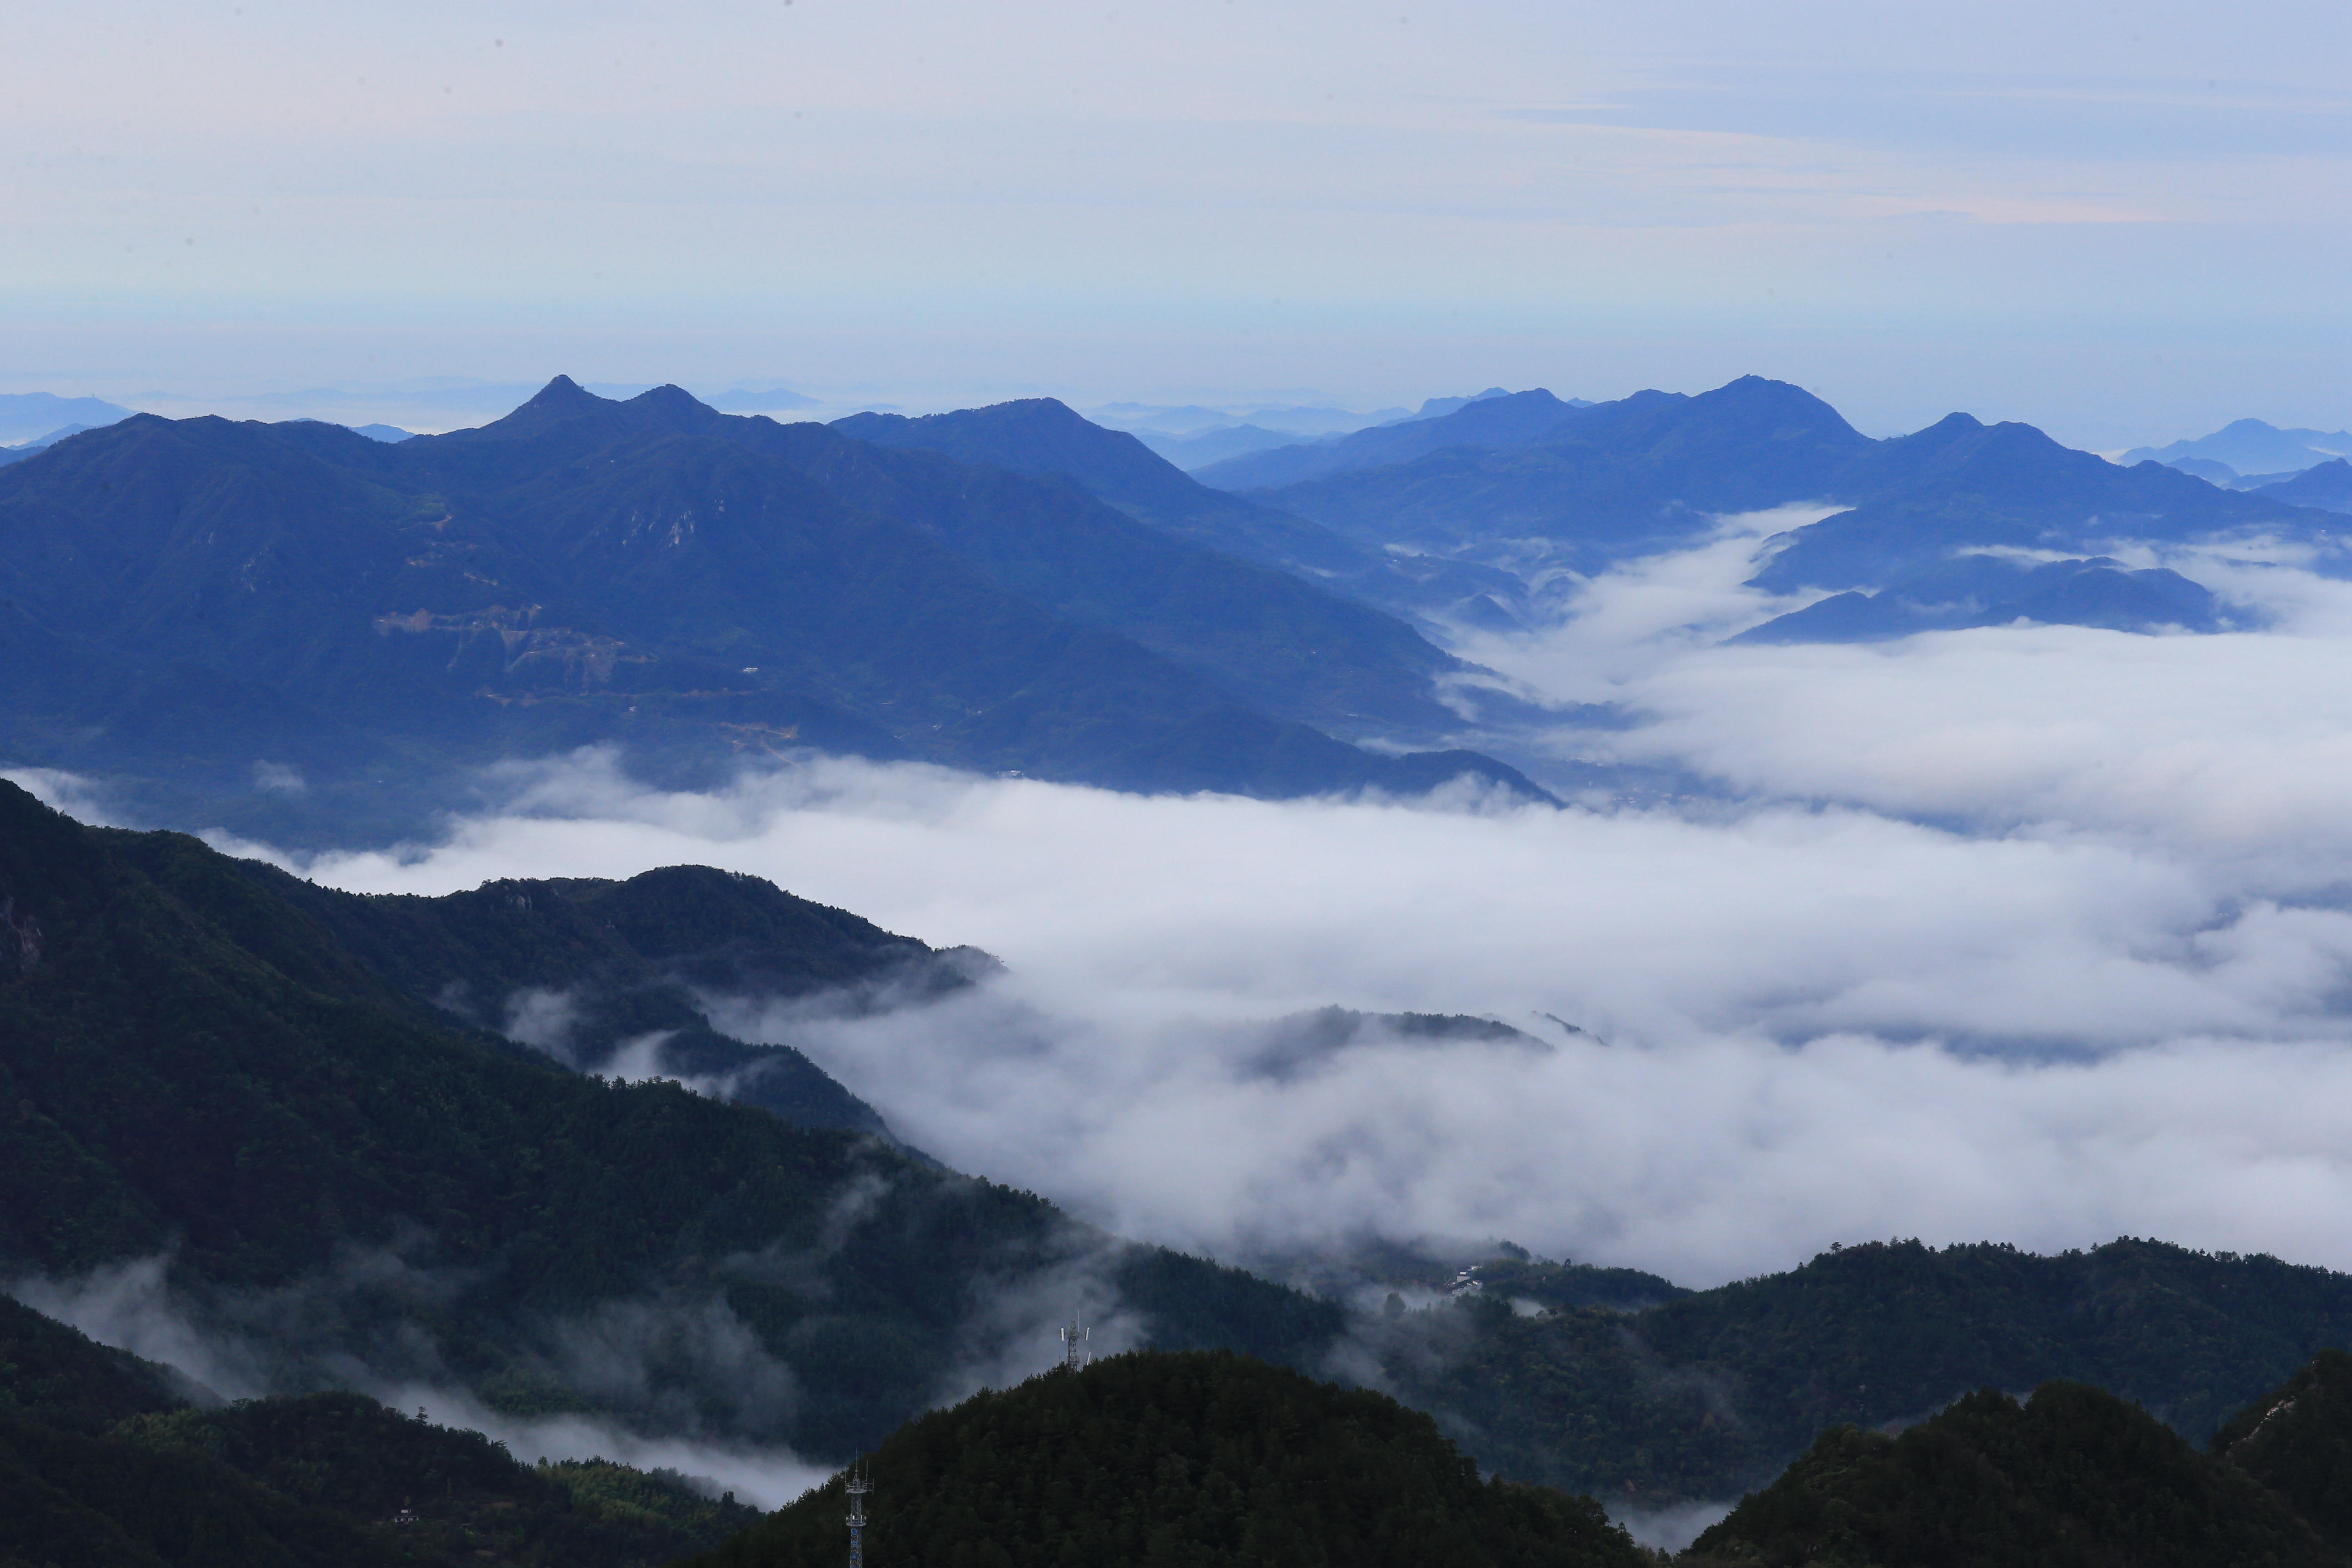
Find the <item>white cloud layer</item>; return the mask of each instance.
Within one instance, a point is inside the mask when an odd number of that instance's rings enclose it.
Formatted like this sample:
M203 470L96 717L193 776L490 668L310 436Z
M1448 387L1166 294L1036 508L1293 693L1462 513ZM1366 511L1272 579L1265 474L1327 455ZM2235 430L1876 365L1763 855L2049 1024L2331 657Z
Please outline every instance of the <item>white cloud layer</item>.
M1753 536L1782 520L1737 523L1725 543L1593 584L1558 633L1480 653L1562 699L1621 700L1644 718L1630 731L1562 738L1727 779L1743 797L1676 809L1552 811L1467 795L1426 805L1146 797L828 761L700 796L647 792L594 754L518 773L518 805L415 855L338 857L310 870L345 888L437 892L499 876L610 875L696 860L747 870L935 943L974 942L1006 960L1009 975L944 1005L859 1020L739 1015L734 1026L800 1044L919 1145L959 1166L1034 1188L1130 1235L1226 1253L1354 1231L1509 1237L1544 1252L1652 1268L1694 1285L1790 1265L1831 1242L1895 1235L2063 1247L2127 1233L2352 1268L2352 910L2346 754L2352 717L2352 587L2293 572L2239 570L2228 585L2276 617L2265 634L2171 639L2050 627L1978 631L1862 647L1729 648L1715 639L1776 608L1736 584ZM1374 1038L1270 1072L1264 1022L1331 1003L1367 1011L1489 1014L1538 1036L1545 1048Z

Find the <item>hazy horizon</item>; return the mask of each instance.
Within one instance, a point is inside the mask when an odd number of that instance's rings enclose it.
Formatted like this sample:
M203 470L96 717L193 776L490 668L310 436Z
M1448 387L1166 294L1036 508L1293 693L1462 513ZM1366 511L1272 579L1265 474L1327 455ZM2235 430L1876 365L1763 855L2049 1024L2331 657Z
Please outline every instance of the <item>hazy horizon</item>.
M1649 14L1493 2L1362 10L1033 6L987 16L938 5L708 4L666 8L424 5L397 15L264 5L159 16L111 1L18 19L1 73L16 162L0 177L16 220L0 244L0 390L212 400L428 376L722 386L778 382L849 402L935 408L1045 394L1087 404L1325 402L1370 410L1499 384L1603 400L1647 386L1693 392L1751 372L1814 389L1872 435L1917 428L1954 409L2035 424L2068 444L2105 451L2201 434L2242 416L2331 430L2352 424L2347 395L2347 16L2335 5L2143 7L2129 16L2016 5L1926 16L1843 5Z

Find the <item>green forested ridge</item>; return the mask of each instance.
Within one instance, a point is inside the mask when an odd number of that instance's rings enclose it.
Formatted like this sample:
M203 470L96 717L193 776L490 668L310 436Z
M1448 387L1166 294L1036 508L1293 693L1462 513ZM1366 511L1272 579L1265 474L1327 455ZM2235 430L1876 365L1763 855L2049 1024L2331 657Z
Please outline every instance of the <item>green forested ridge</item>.
M0 1294L0 1416L85 1433L98 1433L112 1423L130 1416L174 1408L184 1403L190 1384L175 1371L93 1342L76 1330Z
M935 995L960 986L993 962L969 950L941 954L847 913L798 899L759 879L696 866L659 868L618 883L593 879L498 880L475 890L436 897L355 895L319 887L257 862L228 860L180 835L121 833L111 842L159 883L184 891L230 923L239 942L289 974L302 975L331 951L354 984L384 983L408 999L489 1028L504 1027L516 1003L534 993L550 1009L539 1043L582 1070L603 1070L625 1043L651 1045L659 1074L685 1079L726 1078L729 1098L761 1106L800 1124L885 1132L882 1118L790 1047L745 1045L711 1027L696 989L779 1000L828 991L842 1007ZM310 918L299 924L282 918L289 907ZM310 947L287 947L301 932Z
M1991 1243L1932 1249L1910 1241L1836 1249L1789 1272L1693 1293L1632 1313L1584 1307L1521 1317L1495 1290L1392 1320L1381 1358L1399 1396L1463 1422L1482 1461L1503 1472L1644 1506L1695 1497L1721 1497L1761 1483L1826 1427L1914 1419L1977 1387L2028 1388L2058 1376L2112 1389L2196 1438L2326 1345L2352 1342L2352 1277L2263 1258L2206 1254L2127 1238L2088 1251L2042 1257Z
M803 1127L658 1083L623 1087L580 1077L492 1036L436 1020L358 962L323 922L190 840L142 840L87 829L0 784L0 1260L11 1270L72 1276L100 1263L170 1252L174 1289L215 1330L268 1321L268 1344L298 1380L351 1354L377 1359L380 1372L570 1394L637 1419L786 1441L820 1455L867 1444L929 1399L967 1343L982 1304L1075 1268L1110 1286L1167 1345L1234 1344L1282 1359L1312 1361L1340 1327L1339 1309L1202 1261L1119 1243L1076 1225L1034 1196L923 1166L868 1136Z
M2212 1439L2212 1450L2249 1474L2294 1507L2335 1551L2352 1558L2352 1356L2338 1347L2324 1351L2281 1386L2226 1422Z
M871 1455L869 1562L931 1568L1013 1568L1017 1565L1298 1564L1298 1568L1569 1568L1648 1561L1590 1500L1478 1478L1477 1467L1444 1438L1430 1418L1375 1392L1340 1388L1229 1352L1118 1355L1077 1372L1055 1372L923 1416L897 1431ZM843 1490L839 1479L692 1562L692 1568L834 1568L844 1558Z
M2202 1455L2152 1415L2109 1393L2080 1384L2056 1380L2041 1385L2024 1405L1993 1389L1969 1395L1895 1437L1843 1426L1828 1431L1780 1478L1701 1535L1682 1560L1696 1565L1753 1564L1758 1568L2340 1568L2341 1562L2287 1506L2231 1464Z
M173 1373L106 1349L15 1302L0 1297L0 1566L123 1568L344 1568L345 1564L493 1563L572 1568L644 1568L723 1540L758 1517L755 1509L696 1494L682 1482L601 1461L523 1466L485 1436L404 1416L357 1394L320 1394L197 1409L181 1398Z
M756 1521L760 1510L727 1499L704 1498L680 1484L604 1461L520 1464L487 1436L405 1416L358 1394L329 1394L242 1402L221 1410L187 1409L127 1420L115 1429L118 1438L153 1452L196 1454L299 1504L369 1524L426 1560L482 1560L577 1568L640 1568L720 1542ZM404 1510L415 1521L382 1528Z

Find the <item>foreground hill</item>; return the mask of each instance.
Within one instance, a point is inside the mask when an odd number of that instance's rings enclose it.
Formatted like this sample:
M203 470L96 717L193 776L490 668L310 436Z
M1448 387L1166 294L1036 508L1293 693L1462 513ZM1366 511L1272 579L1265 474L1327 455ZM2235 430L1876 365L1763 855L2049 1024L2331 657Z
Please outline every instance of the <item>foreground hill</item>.
M1116 1568L1150 1563L1286 1563L1307 1568L1629 1568L1650 1560L1589 1499L1489 1480L1426 1417L1370 1390L1347 1390L1228 1352L1120 1355L1081 1370L1051 1373L922 1417L894 1434L872 1453L869 1547L873 1562L980 1568L1055 1563ZM837 1480L689 1563L689 1568L835 1568L844 1554L842 1482Z
M1698 1568L1743 1563L1763 1568L1858 1568L1897 1563L1958 1568L2085 1568L2128 1563L2136 1568L2339 1568L2342 1562L2284 1502L2232 1464L2203 1455L2145 1412L2108 1393L2077 1383L2044 1383L2024 1405L1995 1390L1974 1394L1895 1437L1844 1426L1827 1433L1787 1473L1699 1537L1681 1560ZM2352 1469L2335 1477L2337 1487L2352 1490Z
M358 1394L329 1394L200 1406L188 1401L193 1387L171 1371L106 1349L7 1299L0 1297L0 1562L66 1568L226 1568L561 1562L582 1568L645 1568L725 1539L757 1517L752 1508L696 1493L681 1478L640 1472L602 1461L525 1467L483 1436L405 1417Z
M1731 1495L1765 1482L1826 1427L1916 1420L1977 1388L2025 1389L2057 1377L2109 1388L2196 1440L2327 1345L2352 1343L2352 1277L2263 1258L2206 1254L2127 1238L2093 1250L2042 1257L1987 1244L1931 1249L1911 1241L1836 1249L1789 1272L1687 1294L1630 1312L1582 1305L1565 1289L1543 1310L1544 1285L1490 1264L1495 1288L1365 1330L1394 1392L1471 1432L1481 1461L1502 1473L1643 1507Z
M1222 1344L1312 1364L1341 1326L1338 1309L1231 1270L1089 1231L1033 1195L943 1172L860 1131L790 1124L767 1110L693 1095L673 1084L600 1081L411 997L432 943L408 942L414 969L373 970L322 916L190 839L96 832L0 784L0 1275L69 1280L98 1268L156 1259L172 1301L247 1379L283 1387L348 1382L351 1374L460 1385L514 1410L600 1410L649 1428L788 1443L820 1455L869 1444L965 1374L1044 1331L1035 1321L1080 1307L1131 1313L1161 1345ZM551 928L527 921L500 924L499 891L447 911L466 942L528 944ZM388 923L431 926L394 905ZM602 908L628 925L617 889Z
M2294 1507L2334 1551L2352 1560L2352 1357L2340 1348L2323 1352L2282 1385L2235 1415L2214 1435L2210 1448Z
M655 776L707 782L740 761L808 748L1150 789L1288 795L1371 786L1416 793L1467 771L1539 794L1502 766L1464 752L1387 753L1441 740L1457 721L1433 687L1454 663L1391 616L1156 530L1066 484L860 441L821 426L720 415L671 387L614 404L560 379L514 414L480 429L386 445L333 426L131 418L0 470L0 745L14 762L120 775L151 812L273 837L384 837L412 830L466 769L497 759L610 742Z

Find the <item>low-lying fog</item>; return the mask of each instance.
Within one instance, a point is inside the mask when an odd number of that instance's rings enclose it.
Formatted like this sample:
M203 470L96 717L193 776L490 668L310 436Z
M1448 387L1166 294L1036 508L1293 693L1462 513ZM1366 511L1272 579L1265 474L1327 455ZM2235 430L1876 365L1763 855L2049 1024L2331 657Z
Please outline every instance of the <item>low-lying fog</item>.
M800 1044L923 1148L954 1165L1038 1191L1125 1234L1227 1255L1353 1231L1508 1237L1544 1254L1646 1268L1695 1286L1792 1265L1832 1242L1901 1235L2056 1248L2132 1234L2352 1268L2352 584L2217 558L2173 563L2267 618L2262 633L2158 637L2053 626L1977 630L1861 647L1721 647L1719 637L1786 607L1738 587L1755 538L1789 517L1734 520L1718 543L1573 588L1554 632L1475 640L1469 655L1559 702L1622 704L1631 728L1554 736L1559 752L1685 768L1733 794L1677 808L1552 810L1468 794L1416 804L1158 797L828 761L692 796L646 792L601 753L517 772L515 806L415 855L330 857L310 874L357 890L448 891L499 876L608 875L693 860L748 870L929 942L986 947L1010 973L950 1004L848 1023L733 1008L735 1028ZM1371 1039L1270 1068L1259 1021L1333 1004L1366 1011L1486 1014L1526 1030L1534 1045Z

